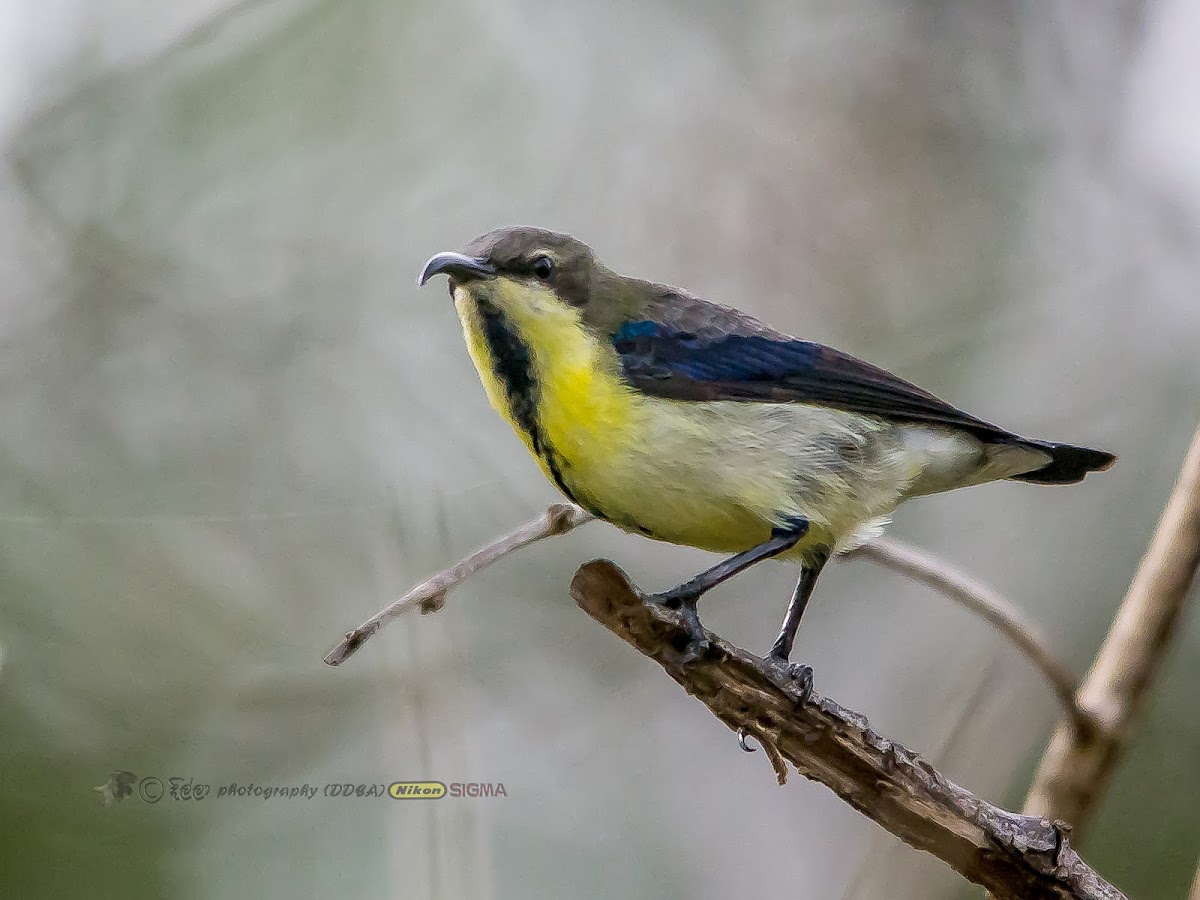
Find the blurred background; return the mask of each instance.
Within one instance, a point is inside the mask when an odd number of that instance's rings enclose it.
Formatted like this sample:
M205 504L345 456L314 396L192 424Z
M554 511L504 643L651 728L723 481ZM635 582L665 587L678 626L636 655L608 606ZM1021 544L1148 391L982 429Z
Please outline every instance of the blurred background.
M1070 490L1002 483L905 507L892 531L988 581L1028 612L1079 671L1087 666L1145 545L1200 412L1200 3L955 0L535 3L530 0L104 0L10 0L0 11L0 896L528 898L958 898L975 894L936 860L909 850L820 787L797 778L779 789L769 768L651 664L578 612L565 589L579 562L610 555L652 590L675 584L711 559L593 525L510 558L456 592L439 615L401 619L337 671L320 662L340 635L415 582L557 499L517 440L487 406L442 286L419 292L413 278L428 255L509 223L575 232L614 267L745 307L787 331L856 353L1015 431L1116 450L1119 466ZM992 801L1018 807L1058 710L1031 668L981 622L927 590L859 561L827 572L796 647L825 691ZM1200 619L1190 615L1136 741L1083 848L1090 861L1134 897L1182 898L1200 857ZM218 786L418 780L502 782L506 797L429 801L216 798ZM760 652L773 638L795 573L779 564L757 568L705 602L707 625ZM114 770L211 784L206 800L102 803L94 791Z

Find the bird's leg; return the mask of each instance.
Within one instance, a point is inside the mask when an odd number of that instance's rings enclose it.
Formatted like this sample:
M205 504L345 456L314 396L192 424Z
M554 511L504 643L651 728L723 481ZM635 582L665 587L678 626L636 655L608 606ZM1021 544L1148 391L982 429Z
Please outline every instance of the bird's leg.
M656 595L657 599L668 607L677 609L688 604L694 605L703 594L760 561L776 556L790 549L803 538L808 528L808 522L802 520L802 524L783 529L775 529L768 540L748 550L731 557L706 570L690 580L666 592Z
M812 679L812 671L810 667L799 664L789 664L789 658L793 647L800 622L821 571L829 557L828 551L821 550L813 554L812 558L802 566L801 572L782 624L780 633L768 654L770 658L784 665L792 677L802 682L806 694L811 689Z
M684 652L684 662L694 661L708 646L696 608L699 598L708 591L760 561L776 556L794 547L808 531L808 520L797 517L785 528L775 528L768 540L748 550L731 557L706 570L690 580L654 597L666 607L680 611L690 640Z

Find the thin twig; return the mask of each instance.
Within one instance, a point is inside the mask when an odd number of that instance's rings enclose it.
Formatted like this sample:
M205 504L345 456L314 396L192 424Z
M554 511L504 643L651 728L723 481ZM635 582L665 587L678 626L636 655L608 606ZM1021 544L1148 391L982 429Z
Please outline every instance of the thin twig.
M1076 677L1056 659L1036 630L1011 603L993 590L941 560L902 543L886 538L880 538L847 554L844 558L864 557L933 588L993 624L1005 636L1041 671L1077 728L1085 734L1095 723L1075 701ZM555 504L533 520L487 544L451 568L442 571L416 586L347 635L323 660L330 666L339 666L382 627L409 610L418 608L424 613L440 610L447 593L469 576L497 560L546 537L562 535L594 519L591 514L572 504Z
M1025 803L1026 812L1070 821L1077 835L1083 831L1103 794L1131 736L1131 726L1176 634L1183 609L1200 561L1200 428L1194 436L1177 481L1154 534L1104 642L1077 694L1078 703L1094 716L1101 727L1086 740L1060 724L1046 750Z
M543 539L566 533L594 518L591 514L573 505L555 504L548 508L542 515L480 548L454 566L438 573L417 585L352 631L346 633L342 641L327 654L323 661L331 667L340 665L386 624L412 609L419 608L423 612L433 612L440 608L448 591L473 574L507 555Z
M1069 844L1065 830L1043 818L1003 811L948 780L923 758L873 731L864 717L814 693L807 694L783 666L755 657L706 631L709 648L693 662L683 662L680 651L689 641L682 616L636 590L617 566L602 560L582 565L571 583L571 594L583 610L656 663L732 730L744 729L795 766L802 775L825 785L855 808L910 845L930 853L1003 900L1119 900L1125 896L1091 869Z
M892 539L880 538L847 553L846 558L868 559L936 590L973 612L997 629L1038 669L1054 692L1073 725L1081 735L1088 735L1097 727L1095 719L1075 701L1078 677L1055 657L1036 626L1013 604L993 589L926 552Z

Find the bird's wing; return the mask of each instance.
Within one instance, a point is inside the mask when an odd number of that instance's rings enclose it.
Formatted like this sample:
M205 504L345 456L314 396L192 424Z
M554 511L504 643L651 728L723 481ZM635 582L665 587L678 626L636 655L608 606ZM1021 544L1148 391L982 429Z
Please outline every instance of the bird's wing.
M968 414L888 372L832 348L780 334L739 313L735 333L721 332L706 320L705 327L691 329L649 320L626 323L612 337L627 381L637 389L651 395L683 401L722 400L772 402L797 402L826 406L897 421L948 426L963 429L989 442L1017 437L1011 433ZM717 314L737 312L717 306Z

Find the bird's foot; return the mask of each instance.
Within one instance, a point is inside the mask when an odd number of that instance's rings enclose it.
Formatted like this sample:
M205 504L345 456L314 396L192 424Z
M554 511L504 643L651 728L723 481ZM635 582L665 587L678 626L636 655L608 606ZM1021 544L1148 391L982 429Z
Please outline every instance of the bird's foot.
M698 615L697 606L698 597L677 588L660 594L652 595L652 599L669 609L679 611L683 633L674 648L678 655L672 662L677 665L684 666L703 658L711 646Z
M812 668L805 664L790 662L787 657L778 653L774 647L764 660L770 665L782 682L798 692L798 701L802 703L809 699L813 690L814 677Z

